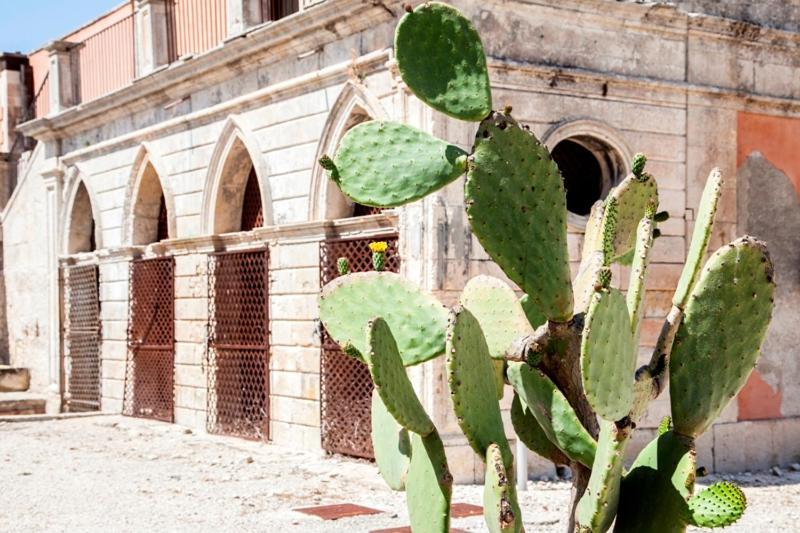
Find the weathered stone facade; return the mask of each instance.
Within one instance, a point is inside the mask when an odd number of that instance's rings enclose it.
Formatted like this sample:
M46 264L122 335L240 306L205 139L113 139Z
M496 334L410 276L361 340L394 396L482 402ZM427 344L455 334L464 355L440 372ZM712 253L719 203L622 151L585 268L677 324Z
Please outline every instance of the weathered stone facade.
M483 272L505 278L471 235L464 212L461 181L409 206L370 216L351 218L352 208L314 163L321 154L332 153L347 128L368 117L403 121L468 148L477 125L452 120L423 106L403 85L393 66L392 37L402 3L328 0L286 18L250 30L202 54L139 77L135 83L107 95L27 122L18 129L40 141L33 152L23 155L17 186L1 218L11 362L31 369L34 390L49 392L56 411L63 386L59 265L99 264L102 341L102 410L121 411L128 347L129 263L134 257L175 257L175 422L200 430L206 427L207 391L208 253L269 246L270 342L270 437L274 443L320 449L320 352L316 300L319 289L319 242L327 238L399 233L403 274L450 305L468 278ZM768 240L777 260L779 289L775 319L761 365L744 392L700 442L700 462L717 471L750 468L800 459L800 394L796 324L800 319L797 296L800 172L796 146L776 141L800 129L800 34L711 15L689 15L672 6L607 1L483 2L460 0L454 3L474 21L486 45L496 106L506 105L551 148L566 139L594 147L610 160L610 181L624 174L633 152L644 151L660 187L661 209L671 212L654 249L641 342L641 358L652 348L678 278L704 180L713 166L720 166L726 179L712 248L746 231ZM482 465L457 429L440 360L410 370L411 377L443 435L457 480L470 481L481 476ZM251 164L258 177L265 227L239 233L241 194ZM645 442L670 404L664 396L650 410L636 441ZM571 214L569 236L571 258L580 258L583 217ZM168 238L155 243L161 193L166 204ZM86 251L93 221L96 251ZM626 283L627 272L620 268L614 278Z

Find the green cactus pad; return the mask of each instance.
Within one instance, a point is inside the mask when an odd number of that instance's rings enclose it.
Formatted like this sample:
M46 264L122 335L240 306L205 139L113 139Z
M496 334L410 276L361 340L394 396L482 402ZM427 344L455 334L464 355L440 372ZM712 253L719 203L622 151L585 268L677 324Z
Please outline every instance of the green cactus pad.
M615 518L619 501L620 487L625 450L629 441L630 427L620 430L613 421L603 420L600 425L600 432L597 449L589 481L585 492L578 503L576 511L576 520L579 526L579 531L606 532Z
M589 305L581 342L581 373L584 391L589 402L597 414L607 420L618 420L627 415L631 408L633 397L634 374L636 365L636 352L625 298L618 289L610 288L595 293Z
M754 367L771 318L774 291L773 266L764 244L750 237L743 237L717 250L709 259L702 271L689 299L684 316L676 335L669 364L671 409L675 431L690 436L697 436L705 430L743 386Z
M584 263L590 255L597 251L602 251L602 223L604 215L605 203L603 200L598 200L593 204L585 227L581 253L581 262Z
M487 275L479 275L469 280L462 292L460 298L460 304L476 318L482 329L491 357L497 359L502 359L515 340L523 336L533 334L533 330L513 290L502 280Z
M524 406L518 395L515 392L511 407L510 415L513 427L517 436L529 449L542 457L551 461L557 464L564 464L568 461L561 450L551 442L539 423L528 408Z
M641 452L623 479L614 533L682 533L686 529L688 510L687 501L693 492L696 464L696 458L693 440L669 431L649 443Z
M636 232L639 223L649 206L653 209L657 208L658 198L657 185L654 178L646 174L639 178L631 174L624 179L621 183L612 189L606 202L615 202L617 208L613 210L605 209L603 220L603 227L610 225L614 226L611 256L611 261L629 264L635 246Z
M569 402L551 380L539 370L531 367L525 363L509 362L507 372L508 378L524 405L534 416L550 441L572 460L579 462L588 467L593 463L597 446L595 441L581 423Z
M368 351L365 330L368 321L377 316L381 316L389 326L395 338L405 366L423 362L443 354L445 345L445 332L447 325L447 311L438 301L398 275L390 272L354 273L337 278L323 287L319 302L320 319L333 339L342 346L349 345L362 354Z
M408 430L424 436L434 430L434 426L419 400L408 378L394 338L389 327L382 318L375 318L367 324L367 338L369 349L368 365L375 387L387 409L399 424Z
M493 375L494 371L487 344L478 321L468 309L458 306L451 311L447 335L447 360L448 380L455 413L461 428L473 449L480 457L485 458L486 450L491 443L497 443L503 452L507 469L513 466L513 457L505 435L502 417L496 397L497 392Z
M745 511L747 503L745 495L739 487L729 482L718 482L703 490L689 500L690 523L695 526L709 528L726 527L736 522Z
M336 181L342 192L356 202L368 206L389 207L407 204L435 191L456 179L465 171L467 154L462 150L418 129L399 123L380 121L370 121L358 125L347 132L343 139L334 159L335 168L331 173L331 178Z
M496 112L482 122L478 130L465 186L465 198L468 217L473 231L486 251L502 269L531 299L534 306L550 320L565 321L571 319L573 307L566 234L566 198L562 178L547 149L528 131L507 115Z
M480 37L468 19L451 6L436 2L429 2L419 6L413 11L403 16L396 29L395 46L398 67L403 80L418 98L433 108L457 119L473 121L480 121L490 113L492 106L491 92L485 56Z
M450 515L450 504L452 492L452 476L449 471L443 444L436 430L424 437L411 433L412 456L406 482L407 504L411 526L414 533L440 533L449 531Z
M547 320L547 319L538 308L533 300L526 294L519 299L519 302L526 316L531 327L535 329L544 324Z
M650 258L653 242L653 234L654 224L652 219L645 217L640 222L638 227L634 254L631 266L629 284L626 297L634 343L634 346L638 346L640 324L644 306L646 273Z
M604 255L600 250L589 255L582 261L577 275L573 283L575 306L574 313L586 312L596 287L600 284L599 273L605 267Z
M411 454L411 446L408 431L400 426L385 407L376 391L372 398L371 421L371 435L376 464L381 475L389 487L394 490L401 491L405 489L405 482Z
M691 242L684 267L676 290L673 299L673 304L683 310L695 283L698 278L712 232L714 219L718 203L722 190L722 177L719 169L715 167L710 174L706 182L696 218Z
M485 522L490 533L516 533L523 530L521 513L518 504L515 486L513 478L513 472L505 469L502 453L499 446L493 443L487 449L483 501Z

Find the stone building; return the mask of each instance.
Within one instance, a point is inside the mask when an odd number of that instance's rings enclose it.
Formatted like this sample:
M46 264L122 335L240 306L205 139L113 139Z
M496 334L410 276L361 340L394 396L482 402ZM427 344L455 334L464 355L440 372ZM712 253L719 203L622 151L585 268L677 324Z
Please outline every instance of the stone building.
M468 278L481 272L504 277L468 231L460 182L401 209L376 211L346 201L315 161L333 152L346 129L367 119L401 120L468 148L477 125L452 120L422 105L403 85L393 65L393 29L403 10L401 2L349 0L263 2L259 0L134 0L26 56L5 54L0 62L2 217L6 344L11 364L31 369L31 393L47 400L48 411L97 409L162 419L202 430L269 440L283 445L369 456L369 375L326 342L318 324L316 302L320 285L333 276L332 261L344 253L358 266L371 239L391 242L391 266L450 305ZM661 208L670 212L654 250L640 356L648 358L680 272L702 187L711 167L720 166L726 179L712 247L745 232L767 239L777 268L778 289L775 315L758 368L738 398L700 442L700 463L719 471L764 467L800 459L800 148L800 2L771 0L753 7L743 2L680 1L670 4L594 0L486 1L459 0L454 3L474 21L486 45L496 106L513 105L515 117L532 128L564 165L569 196L570 256L578 260L588 206L625 175L633 152L644 151L660 187ZM481 463L470 450L453 417L440 359L410 370L413 381L443 435L457 480L480 478ZM652 406L636 439L640 447L669 406L664 396Z

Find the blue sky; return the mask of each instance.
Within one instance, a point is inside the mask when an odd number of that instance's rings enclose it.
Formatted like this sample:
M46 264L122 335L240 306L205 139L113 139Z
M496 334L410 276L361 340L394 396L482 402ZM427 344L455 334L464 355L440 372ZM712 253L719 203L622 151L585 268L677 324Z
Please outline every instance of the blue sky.
M7 52L20 51L24 53L31 51L54 39L58 38L109 10L123 3L123 0L5 0L3 13L0 17L0 51Z

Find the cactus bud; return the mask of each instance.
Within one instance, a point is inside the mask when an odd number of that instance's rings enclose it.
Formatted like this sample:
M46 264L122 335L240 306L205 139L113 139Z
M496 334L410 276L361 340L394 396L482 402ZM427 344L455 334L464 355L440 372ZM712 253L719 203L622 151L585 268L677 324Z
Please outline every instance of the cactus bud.
M647 160L646 156L642 153L638 153L633 156L632 163L631 167L633 175L641 179L643 176L643 174Z
M660 237L662 233L661 233L660 229L657 228L653 230L653 238L656 239Z
M668 220L670 215L667 211L662 211L655 214L654 219L655 222L664 222Z
M331 178L335 183L339 184L339 174L334 162L328 155L324 155L320 157L319 162L320 166L329 172Z
M413 11L413 7L409 4L404 4L403 9L408 13L412 13Z
M663 417L659 424L658 429L658 435L662 435L666 433L670 430L672 426L672 422L671 417L668 415Z
M372 252L372 259L374 270L379 272L385 270L385 254L388 247L388 243L381 241L376 242L369 243L369 247Z
M340 275L346 275L350 273L350 268L348 259L345 257L339 257L337 260L337 270Z

